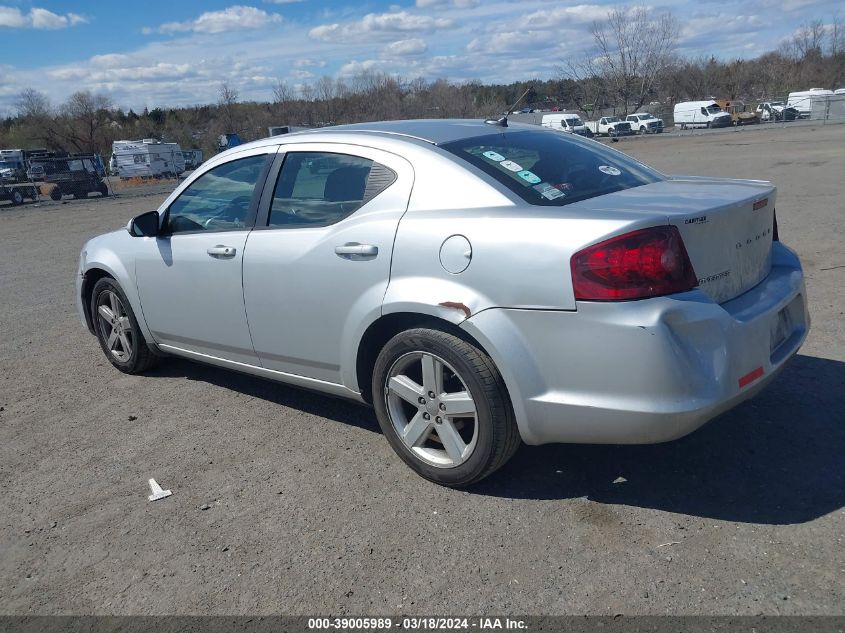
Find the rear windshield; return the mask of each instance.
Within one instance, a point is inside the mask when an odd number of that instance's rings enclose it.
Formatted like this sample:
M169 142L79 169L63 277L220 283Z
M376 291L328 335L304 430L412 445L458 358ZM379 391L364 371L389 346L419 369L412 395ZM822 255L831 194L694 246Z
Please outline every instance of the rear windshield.
M521 131L517 132L498 133L446 143L441 147L485 172L529 203L544 206L561 206L574 202L663 180L660 174L638 162L597 142L581 139L575 136L552 131Z

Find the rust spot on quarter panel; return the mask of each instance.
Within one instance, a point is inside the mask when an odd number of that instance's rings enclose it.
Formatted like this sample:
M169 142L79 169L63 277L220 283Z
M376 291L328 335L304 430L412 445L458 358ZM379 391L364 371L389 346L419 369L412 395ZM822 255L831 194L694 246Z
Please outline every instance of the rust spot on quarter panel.
M439 303L438 305L443 307L450 308L458 309L464 312L466 318L470 318L471 314L471 310L465 305L466 304L455 302L448 301Z

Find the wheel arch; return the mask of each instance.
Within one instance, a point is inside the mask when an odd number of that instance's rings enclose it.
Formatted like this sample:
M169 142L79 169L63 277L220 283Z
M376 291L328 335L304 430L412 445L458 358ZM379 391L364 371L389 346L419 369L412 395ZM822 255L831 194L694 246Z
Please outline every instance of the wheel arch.
M86 324L91 333L95 334L93 319L91 312L91 303L93 288L99 280L106 277L115 279L113 275L105 269L97 267L91 267L84 274L80 293L82 309Z
M83 254L83 260L82 281L80 291L80 302L87 326L92 330L93 324L90 309L91 292L98 281L104 277L110 277L120 286L128 301L140 329L149 347L154 347L154 339L148 327L144 316L134 275L134 266L121 257L111 248L106 244L97 243L93 240L87 244Z
M446 319L431 313L421 312L395 312L382 315L367 327L359 342L356 359L356 371L357 385L362 397L368 404L372 404L372 377L376 359L386 343L394 336L403 331L419 327L429 327L450 333L469 342L490 356L479 341L452 321Z

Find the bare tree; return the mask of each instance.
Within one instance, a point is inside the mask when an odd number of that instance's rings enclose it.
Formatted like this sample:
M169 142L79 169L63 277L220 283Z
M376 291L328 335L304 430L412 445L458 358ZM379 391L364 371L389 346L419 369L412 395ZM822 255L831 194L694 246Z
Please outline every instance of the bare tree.
M840 53L845 52L845 28L839 15L836 11L832 17L828 35L828 49L830 57L837 57Z
M239 98L239 91L224 81L218 89L218 104L223 108L228 129L229 132L235 131L235 126L234 107L237 103Z
M273 90L274 99L275 103L285 103L294 100L294 91L287 82L280 80L276 85Z
M32 88L25 88L18 96L16 101L17 113L20 118L40 118L50 115L50 105L48 97L42 93Z
M593 54L589 52L582 57L566 59L558 71L562 77L572 80L572 89L567 96L576 106L580 110L591 116L595 111L603 108L607 99L605 82L600 75L601 71Z
M102 94L95 94L87 90L73 93L63 105L60 110L62 116L58 119L56 127L50 129L49 133L64 140L79 152L92 152L101 151L107 143L104 132L112 119L110 111L113 105L109 97Z
M795 51L800 58L805 59L812 57L821 57L823 44L825 37L825 27L822 20L814 20L809 23L802 24L796 33L793 37L792 42Z
M652 93L657 77L671 64L679 34L679 23L670 12L655 13L653 9L640 6L630 9L621 7L610 10L606 20L594 23L591 30L596 48L595 64L597 73L604 81L607 93L621 109L624 117L631 108L635 111L643 105Z

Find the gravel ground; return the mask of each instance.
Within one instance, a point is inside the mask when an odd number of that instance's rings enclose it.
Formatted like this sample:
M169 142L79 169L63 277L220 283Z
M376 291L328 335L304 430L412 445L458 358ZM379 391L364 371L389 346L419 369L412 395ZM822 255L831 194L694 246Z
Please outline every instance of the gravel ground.
M123 225L130 216L157 207L168 185L130 190L118 198L0 207L0 479L4 491L0 515L0 614L397 614L519 613L524 614L845 614L845 318L845 237L842 226L845 125L744 130L729 133L629 139L613 145L668 172L772 179L779 187L778 216L781 237L798 251L805 265L814 328L800 354L768 391L682 440L658 446L524 446L508 466L468 492L440 488L417 477L391 453L369 408L175 359L143 378L115 372L74 313L73 280L79 248L88 237ZM154 477L174 496L149 504L147 478Z

